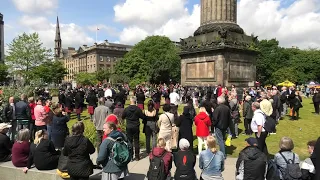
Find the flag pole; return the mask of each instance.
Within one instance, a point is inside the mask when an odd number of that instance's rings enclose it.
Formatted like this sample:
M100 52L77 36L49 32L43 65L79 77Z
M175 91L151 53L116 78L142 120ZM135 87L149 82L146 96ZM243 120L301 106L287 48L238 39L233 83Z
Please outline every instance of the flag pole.
M98 27L96 29L96 41L95 41L97 44L97 39Z

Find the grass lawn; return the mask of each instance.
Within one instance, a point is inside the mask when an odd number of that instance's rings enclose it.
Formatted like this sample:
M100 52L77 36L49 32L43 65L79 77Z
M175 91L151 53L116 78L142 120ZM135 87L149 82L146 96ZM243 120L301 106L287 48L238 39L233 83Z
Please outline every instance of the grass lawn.
M314 110L313 105L311 99L306 99L306 97L303 101L303 105L304 107L300 109L300 117L299 121L290 121L288 117L281 121L277 127L277 135L270 135L267 139L267 143L268 149L270 154L274 154L279 151L279 142L281 137L287 136L293 139L295 147L294 150L300 157L301 160L309 156L306 143L311 140L316 140L320 135L320 128L317 126L320 125L320 116L313 115ZM245 146L245 140L248 136L240 134L238 138L232 140L232 146L227 148L227 154L233 157L237 157L239 153ZM82 114L82 118L85 124L85 135L93 142L95 142L96 137L95 129L92 123L86 110ZM142 132L142 123L140 127L141 128L140 141L141 146L144 147L145 145L145 136ZM68 124L69 128L77 121L76 117L73 113L70 121ZM195 136L194 141L194 149L197 150L197 140ZM180 105L178 110L181 115L183 109L183 105ZM239 126L240 132L244 129L243 122ZM193 126L193 131L195 135L195 126ZM161 109L160 113L163 111ZM146 103L148 102L146 99Z

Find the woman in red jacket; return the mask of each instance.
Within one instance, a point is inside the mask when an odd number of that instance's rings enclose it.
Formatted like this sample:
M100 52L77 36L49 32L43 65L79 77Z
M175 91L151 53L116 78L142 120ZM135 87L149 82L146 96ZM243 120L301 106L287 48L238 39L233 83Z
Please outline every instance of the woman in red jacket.
M209 127L211 127L211 120L204 107L201 106L199 110L199 114L195 117L196 133L196 135L198 139L198 153L199 155L203 148L203 144L204 144L206 149L207 149L207 144L206 139L210 132Z
M35 129L35 118L36 120L34 113L34 109L36 106L36 105L35 101L33 97L30 97L28 100L31 113L31 118L32 120L30 122L30 140L33 140L34 139Z

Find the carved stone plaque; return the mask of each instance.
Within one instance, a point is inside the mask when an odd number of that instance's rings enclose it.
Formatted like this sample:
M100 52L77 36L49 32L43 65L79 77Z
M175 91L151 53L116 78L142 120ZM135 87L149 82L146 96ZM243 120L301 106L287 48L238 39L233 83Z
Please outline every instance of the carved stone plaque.
M205 79L215 78L215 74L214 72L215 66L214 68L215 62L201 62L199 63L188 63L187 66L187 79L192 79L207 78Z
M232 79L239 79L248 80L253 78L252 73L252 68L250 64L242 63L240 64L236 63L232 64L234 63L230 64L229 73L229 78Z

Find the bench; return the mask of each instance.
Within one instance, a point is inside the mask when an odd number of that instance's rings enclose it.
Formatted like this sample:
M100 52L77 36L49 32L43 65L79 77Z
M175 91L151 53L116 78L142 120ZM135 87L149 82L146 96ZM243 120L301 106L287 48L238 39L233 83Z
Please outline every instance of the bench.
M59 176L57 175L56 170L40 171L35 168L29 169L26 175L22 169L24 168L18 168L13 165L11 161L9 162L0 163L0 179L3 180L64 180ZM94 170L94 174L90 177L90 180L100 180L101 178L101 170Z

